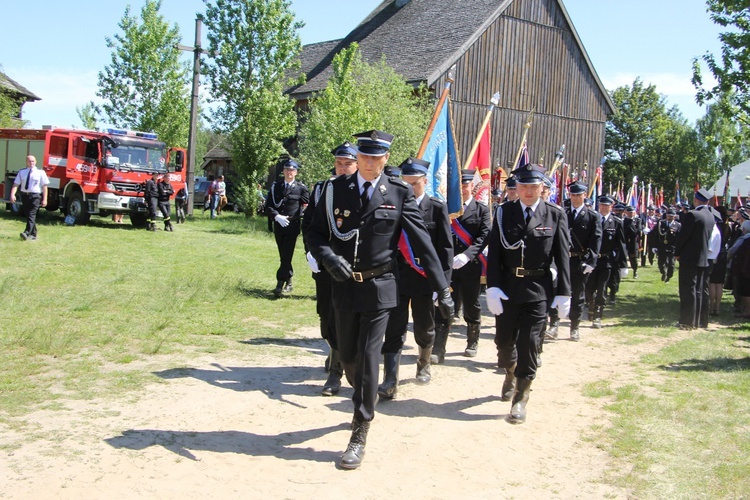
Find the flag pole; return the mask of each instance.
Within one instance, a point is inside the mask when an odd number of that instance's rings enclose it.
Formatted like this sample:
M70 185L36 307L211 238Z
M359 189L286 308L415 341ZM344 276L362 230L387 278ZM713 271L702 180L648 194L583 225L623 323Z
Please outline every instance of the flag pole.
M555 174L556 170L562 165L564 156L565 144L562 145L556 154L555 159L551 168L549 172L550 177Z
M471 163L481 140L483 134L488 124L494 109L499 103L500 93L496 92L491 99L491 103L489 106L478 134L467 157L464 169L469 169Z
M432 133L438 120L442 108L448 96L451 85L453 83L456 69L456 65L453 65L448 72L447 79L443 90L425 135L416 156L418 158L422 158L430 139Z
M529 112L526 124L524 126L524 131L521 142L514 160L512 169L516 167L523 150L523 146L526 140L528 132L531 126L532 122L532 118L534 113L534 108Z

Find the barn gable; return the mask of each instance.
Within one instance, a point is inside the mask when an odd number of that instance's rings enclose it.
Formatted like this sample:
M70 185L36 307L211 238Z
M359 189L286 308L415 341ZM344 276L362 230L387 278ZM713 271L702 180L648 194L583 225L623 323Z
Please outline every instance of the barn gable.
M377 62L383 55L391 67L414 85L424 83L434 90L443 88L449 67L455 64L457 69L451 93L457 138L461 149L470 148L493 93L500 92L500 101L491 123L493 138L493 163L503 165L513 159L530 112L535 113L528 141L533 161L543 154L550 161L561 144L566 144L566 161L577 166L597 163L603 152L605 121L614 111L614 106L595 70L561 0L454 0L448 3L429 0L385 0L345 38L305 46L301 55L302 69L307 74L307 83L289 90L290 95L301 102L324 88L332 73L331 62L334 55L354 42L358 42L363 58L369 62Z

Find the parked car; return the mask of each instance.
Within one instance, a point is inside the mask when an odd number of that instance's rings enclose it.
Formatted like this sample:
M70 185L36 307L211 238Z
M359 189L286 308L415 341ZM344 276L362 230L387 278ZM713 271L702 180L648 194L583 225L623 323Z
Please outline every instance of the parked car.
M198 180L196 179L193 198L193 208L201 208L207 210L209 206L208 192L212 181L204 180ZM232 183L226 183L227 201L227 206L223 209L237 212L241 211L241 207L235 202L232 187Z

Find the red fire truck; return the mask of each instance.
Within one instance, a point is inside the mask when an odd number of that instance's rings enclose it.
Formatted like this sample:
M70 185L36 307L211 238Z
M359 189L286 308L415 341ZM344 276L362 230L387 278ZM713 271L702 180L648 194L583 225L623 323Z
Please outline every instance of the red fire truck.
M0 188L0 198L10 206L9 197L13 182L19 170L25 168L25 156L34 154L50 180L47 210L60 210L79 224L87 224L91 215L107 216L116 213L129 214L132 224L140 227L146 225L147 211L142 192L143 187L153 172L166 173L176 192L187 184L185 168L186 149L169 148L152 133L110 129L103 132L56 128L48 130L14 129L0 129L0 173L4 181Z

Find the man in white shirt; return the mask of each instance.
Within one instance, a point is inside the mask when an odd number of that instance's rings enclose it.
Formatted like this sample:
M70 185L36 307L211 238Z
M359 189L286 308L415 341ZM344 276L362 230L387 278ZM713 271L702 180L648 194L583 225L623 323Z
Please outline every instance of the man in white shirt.
M10 195L11 204L16 202L16 193L20 189L23 208L27 218L27 224L24 232L20 233L20 237L24 240L37 240L37 234L36 217L40 207L47 207L48 188L49 180L44 170L36 169L36 157L30 154L26 159L26 169L20 171L16 177Z

